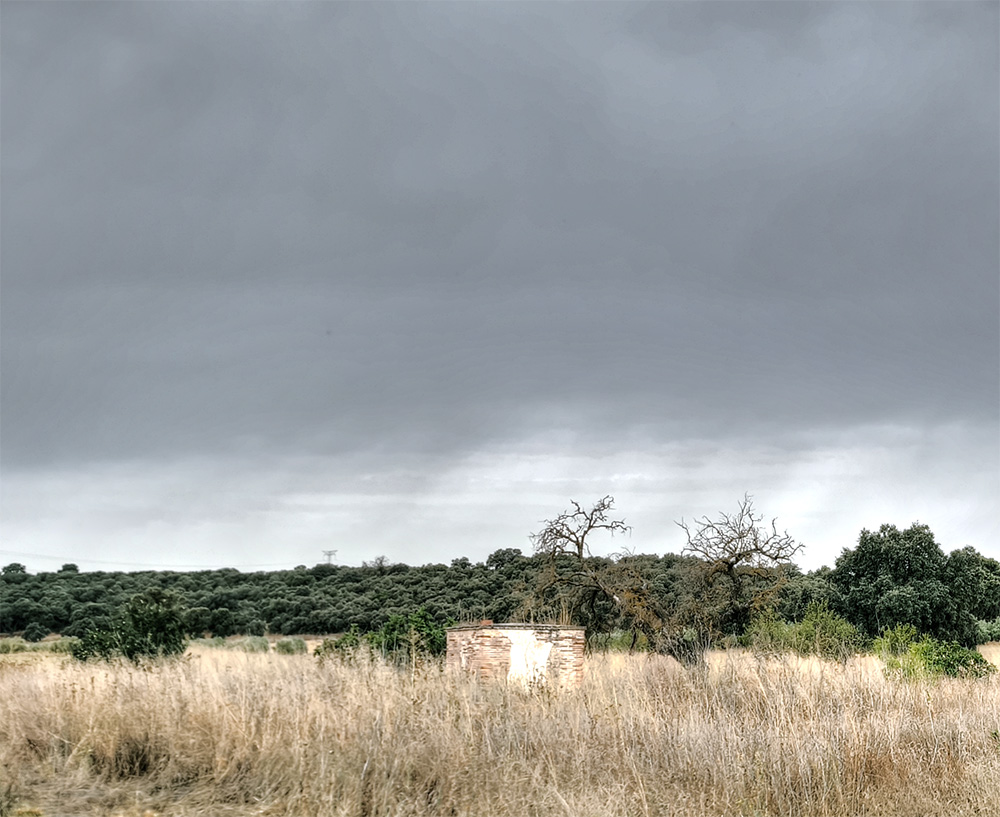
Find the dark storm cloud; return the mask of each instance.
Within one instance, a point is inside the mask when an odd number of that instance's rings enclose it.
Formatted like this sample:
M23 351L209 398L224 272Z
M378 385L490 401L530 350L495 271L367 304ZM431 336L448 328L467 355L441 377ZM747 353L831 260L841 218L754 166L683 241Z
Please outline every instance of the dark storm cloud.
M998 406L998 89L996 4L758 4L550 5L474 4L5 4L3 8L3 445L6 466L259 450L336 453L358 449L465 450L568 420L596 444L632 427L659 437L749 434L759 430L886 422L993 421Z

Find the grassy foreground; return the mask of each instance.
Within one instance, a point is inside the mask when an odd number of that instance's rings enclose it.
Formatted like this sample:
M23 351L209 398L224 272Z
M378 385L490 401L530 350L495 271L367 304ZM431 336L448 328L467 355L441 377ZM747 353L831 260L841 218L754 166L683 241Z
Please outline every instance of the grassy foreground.
M435 665L404 673L370 660L319 665L309 656L205 650L151 669L78 663L60 656L38 655L0 662L0 815L373 815L623 815L949 815L1000 815L1000 678L906 682L886 680L875 658L855 658L845 666L812 659L759 659L740 653L713 654L708 671L687 672L667 658L644 655L590 656L584 688L571 694L535 694L445 674ZM1000 645L983 649L992 662L1000 661Z

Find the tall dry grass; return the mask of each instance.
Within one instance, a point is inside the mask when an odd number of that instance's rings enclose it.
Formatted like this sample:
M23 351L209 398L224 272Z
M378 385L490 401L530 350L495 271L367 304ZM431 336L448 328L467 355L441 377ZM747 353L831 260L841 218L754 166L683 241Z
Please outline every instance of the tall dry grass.
M596 656L589 658L584 688L565 694L537 694L445 674L435 665L402 673L373 660L319 665L309 657L209 651L151 669L80 664L64 659L0 664L0 799L7 784L25 805L47 814L280 815L630 815L1000 815L1000 677L978 681L898 682L885 679L875 659L855 659L844 666L812 659L760 660L741 654L715 654L707 670L690 672L658 656Z

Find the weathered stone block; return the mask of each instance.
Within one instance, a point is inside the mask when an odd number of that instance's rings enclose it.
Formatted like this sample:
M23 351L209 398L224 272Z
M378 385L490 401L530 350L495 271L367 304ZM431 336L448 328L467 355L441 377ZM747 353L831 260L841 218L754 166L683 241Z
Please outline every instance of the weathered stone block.
M483 679L498 678L526 686L548 686L556 688L576 688L582 683L585 631L583 627L531 624L496 624L484 621L480 624L455 626L447 630L447 666L452 669L470 672Z

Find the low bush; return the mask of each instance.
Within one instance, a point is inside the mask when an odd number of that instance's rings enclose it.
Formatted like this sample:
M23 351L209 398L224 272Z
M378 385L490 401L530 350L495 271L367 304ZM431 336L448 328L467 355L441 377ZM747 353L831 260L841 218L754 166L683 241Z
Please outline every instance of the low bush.
M314 655L321 663L330 658L338 655L338 651L336 645L338 639L324 638L314 651Z
M230 650L252 653L266 653L270 651L270 643L266 637L260 636L248 636L240 638L228 639L218 636L210 638L200 638L190 641L191 646L200 648Z
M831 611L825 602L810 603L801 622L788 622L778 617L773 610L765 611L752 622L743 639L745 645L758 652L767 653L793 652L802 655L814 655L842 661L865 648L865 639L852 624Z
M0 654L8 654L24 652L28 650L28 646L24 639L17 637L5 638L0 639Z
M953 641L942 641L926 636L918 639L917 630L911 625L902 624L887 630L874 642L875 652L884 660L886 675L902 678L913 679L945 676L963 678L982 678L996 672L996 667L991 664L978 652L964 647Z
M314 651L314 655L321 663L331 658L339 658L343 659L352 656L354 651L363 646L367 648L367 644L359 628L356 624L351 626L348 632L336 638L324 638Z
M307 651L307 646L304 640L296 637L297 638L284 638L276 642L275 647L277 653L287 655L302 654Z
M197 638L190 640L189 644L193 647L215 649L222 649L226 648L226 640L221 637L213 637L209 638Z
M380 628L364 633L356 625L352 625L349 631L336 639L324 639L314 653L321 662L333 656L350 657L359 649L368 649L394 664L409 664L423 658L442 655L446 649L446 625L435 620L423 607L408 615L392 615Z
M587 632L586 641L586 647L591 652L647 652L651 649L650 640L644 633L628 630L617 629L610 632Z
M873 641L873 648L877 655L884 658L903 655L907 653L911 646L919 640L917 628L911 624L903 623L891 628L884 628L880 636Z
M1000 617L991 621L983 620L977 621L977 643L982 644L996 641L1000 641Z
M81 640L73 637L63 637L48 643L47 646L50 651L54 653L58 653L71 654Z
M260 636L248 636L248 637L226 642L225 648L251 653L266 653L270 651L270 644L267 638Z
M37 622L33 621L28 624L23 633L23 637L26 641L34 643L42 641L49 633L49 629Z

